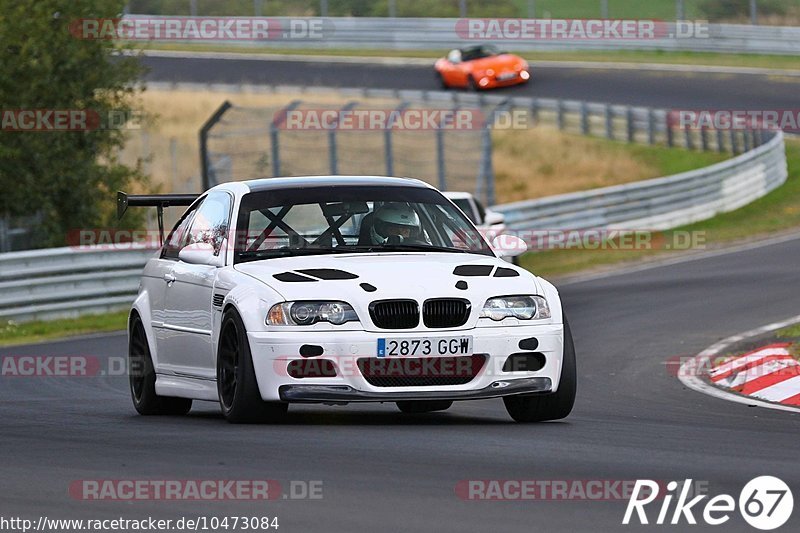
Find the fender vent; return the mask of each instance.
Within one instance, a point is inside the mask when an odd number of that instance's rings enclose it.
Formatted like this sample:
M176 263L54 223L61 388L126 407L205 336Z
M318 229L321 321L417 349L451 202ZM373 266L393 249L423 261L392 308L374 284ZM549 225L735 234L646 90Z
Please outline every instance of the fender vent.
M213 296L212 303L213 301L213 306L217 308L221 308L222 307L225 295L223 294L214 294Z

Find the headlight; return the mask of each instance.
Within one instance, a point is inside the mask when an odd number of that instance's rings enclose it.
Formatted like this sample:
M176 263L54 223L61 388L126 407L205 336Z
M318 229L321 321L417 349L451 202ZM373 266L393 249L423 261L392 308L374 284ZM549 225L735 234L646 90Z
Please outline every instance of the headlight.
M320 322L328 322L336 325L340 325L350 321L355 321L359 320L352 306L344 302L332 301L301 301L297 302L285 302L271 306L266 319L266 324L272 326L303 326L310 325Z
M487 300L480 315L481 318L489 318L496 321L500 321L506 318L513 317L521 320L546 319L551 317L550 309L545 298L538 296L508 296L504 297L498 297Z

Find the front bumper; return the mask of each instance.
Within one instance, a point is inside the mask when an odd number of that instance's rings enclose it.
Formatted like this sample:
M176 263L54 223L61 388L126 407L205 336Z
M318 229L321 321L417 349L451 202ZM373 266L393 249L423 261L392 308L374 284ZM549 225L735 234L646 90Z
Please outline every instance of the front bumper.
M546 393L552 391L552 383L549 377L535 377L533 378L511 379L504 381L497 381L482 389L476 390L442 390L407 392L372 392L357 390L347 385L284 385L279 387L279 394L282 401L293 403L338 403L361 402L391 402L409 400L471 400L495 398L505 396L523 394Z
M563 355L563 324L540 324L531 326L478 327L470 329L402 332L332 331L276 331L248 333L254 368L261 395L264 400L306 403L374 402L425 399L458 400L492 398L516 394L529 394L550 392L558 389ZM451 385L399 386L384 387L371 384L360 371L356 360L366 357L376 357L378 338L406 338L461 336L473 336L473 353L485 355L486 360L481 369L468 383ZM519 341L535 337L539 343L536 352L545 356L545 365L537 371L503 371L503 366L509 355L527 351L519 347ZM336 377L295 378L289 375L288 365L293 360L317 361L330 360L336 370ZM304 359L300 354L301 346L310 344L323 347L323 355Z

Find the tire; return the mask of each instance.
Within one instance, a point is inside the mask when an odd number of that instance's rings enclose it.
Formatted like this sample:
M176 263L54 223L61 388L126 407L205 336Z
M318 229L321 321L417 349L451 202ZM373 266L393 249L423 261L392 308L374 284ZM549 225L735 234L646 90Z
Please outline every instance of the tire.
M577 378L575 352L571 331L565 315L564 320L564 354L559 387L555 393L511 396L503 398L507 412L516 422L537 422L562 419L568 416L572 410L576 396Z
M136 411L141 415L149 416L158 415L186 415L192 407L192 399L158 396L155 389L156 376L146 335L140 316L135 315L131 323L129 334L129 350L128 357L131 397Z
M227 421L233 423L251 423L276 422L284 417L288 409L288 404L281 402L265 402L261 397L256 378L250 349L244 325L238 313L230 308L223 314L217 359L217 387L222 412Z
M469 91L476 92L480 89L477 83L472 75L469 75L468 78L467 83L467 87Z
M452 406L453 401L443 400L409 400L405 401L399 401L395 403L401 412L408 414L419 414L446 410Z

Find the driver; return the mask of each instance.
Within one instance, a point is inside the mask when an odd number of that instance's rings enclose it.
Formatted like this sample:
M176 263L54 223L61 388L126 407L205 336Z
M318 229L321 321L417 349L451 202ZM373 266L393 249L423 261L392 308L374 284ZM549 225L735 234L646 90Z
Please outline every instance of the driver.
M387 204L375 211L373 223L370 232L372 244L384 244L421 243L421 229L419 217L415 211L406 204Z

